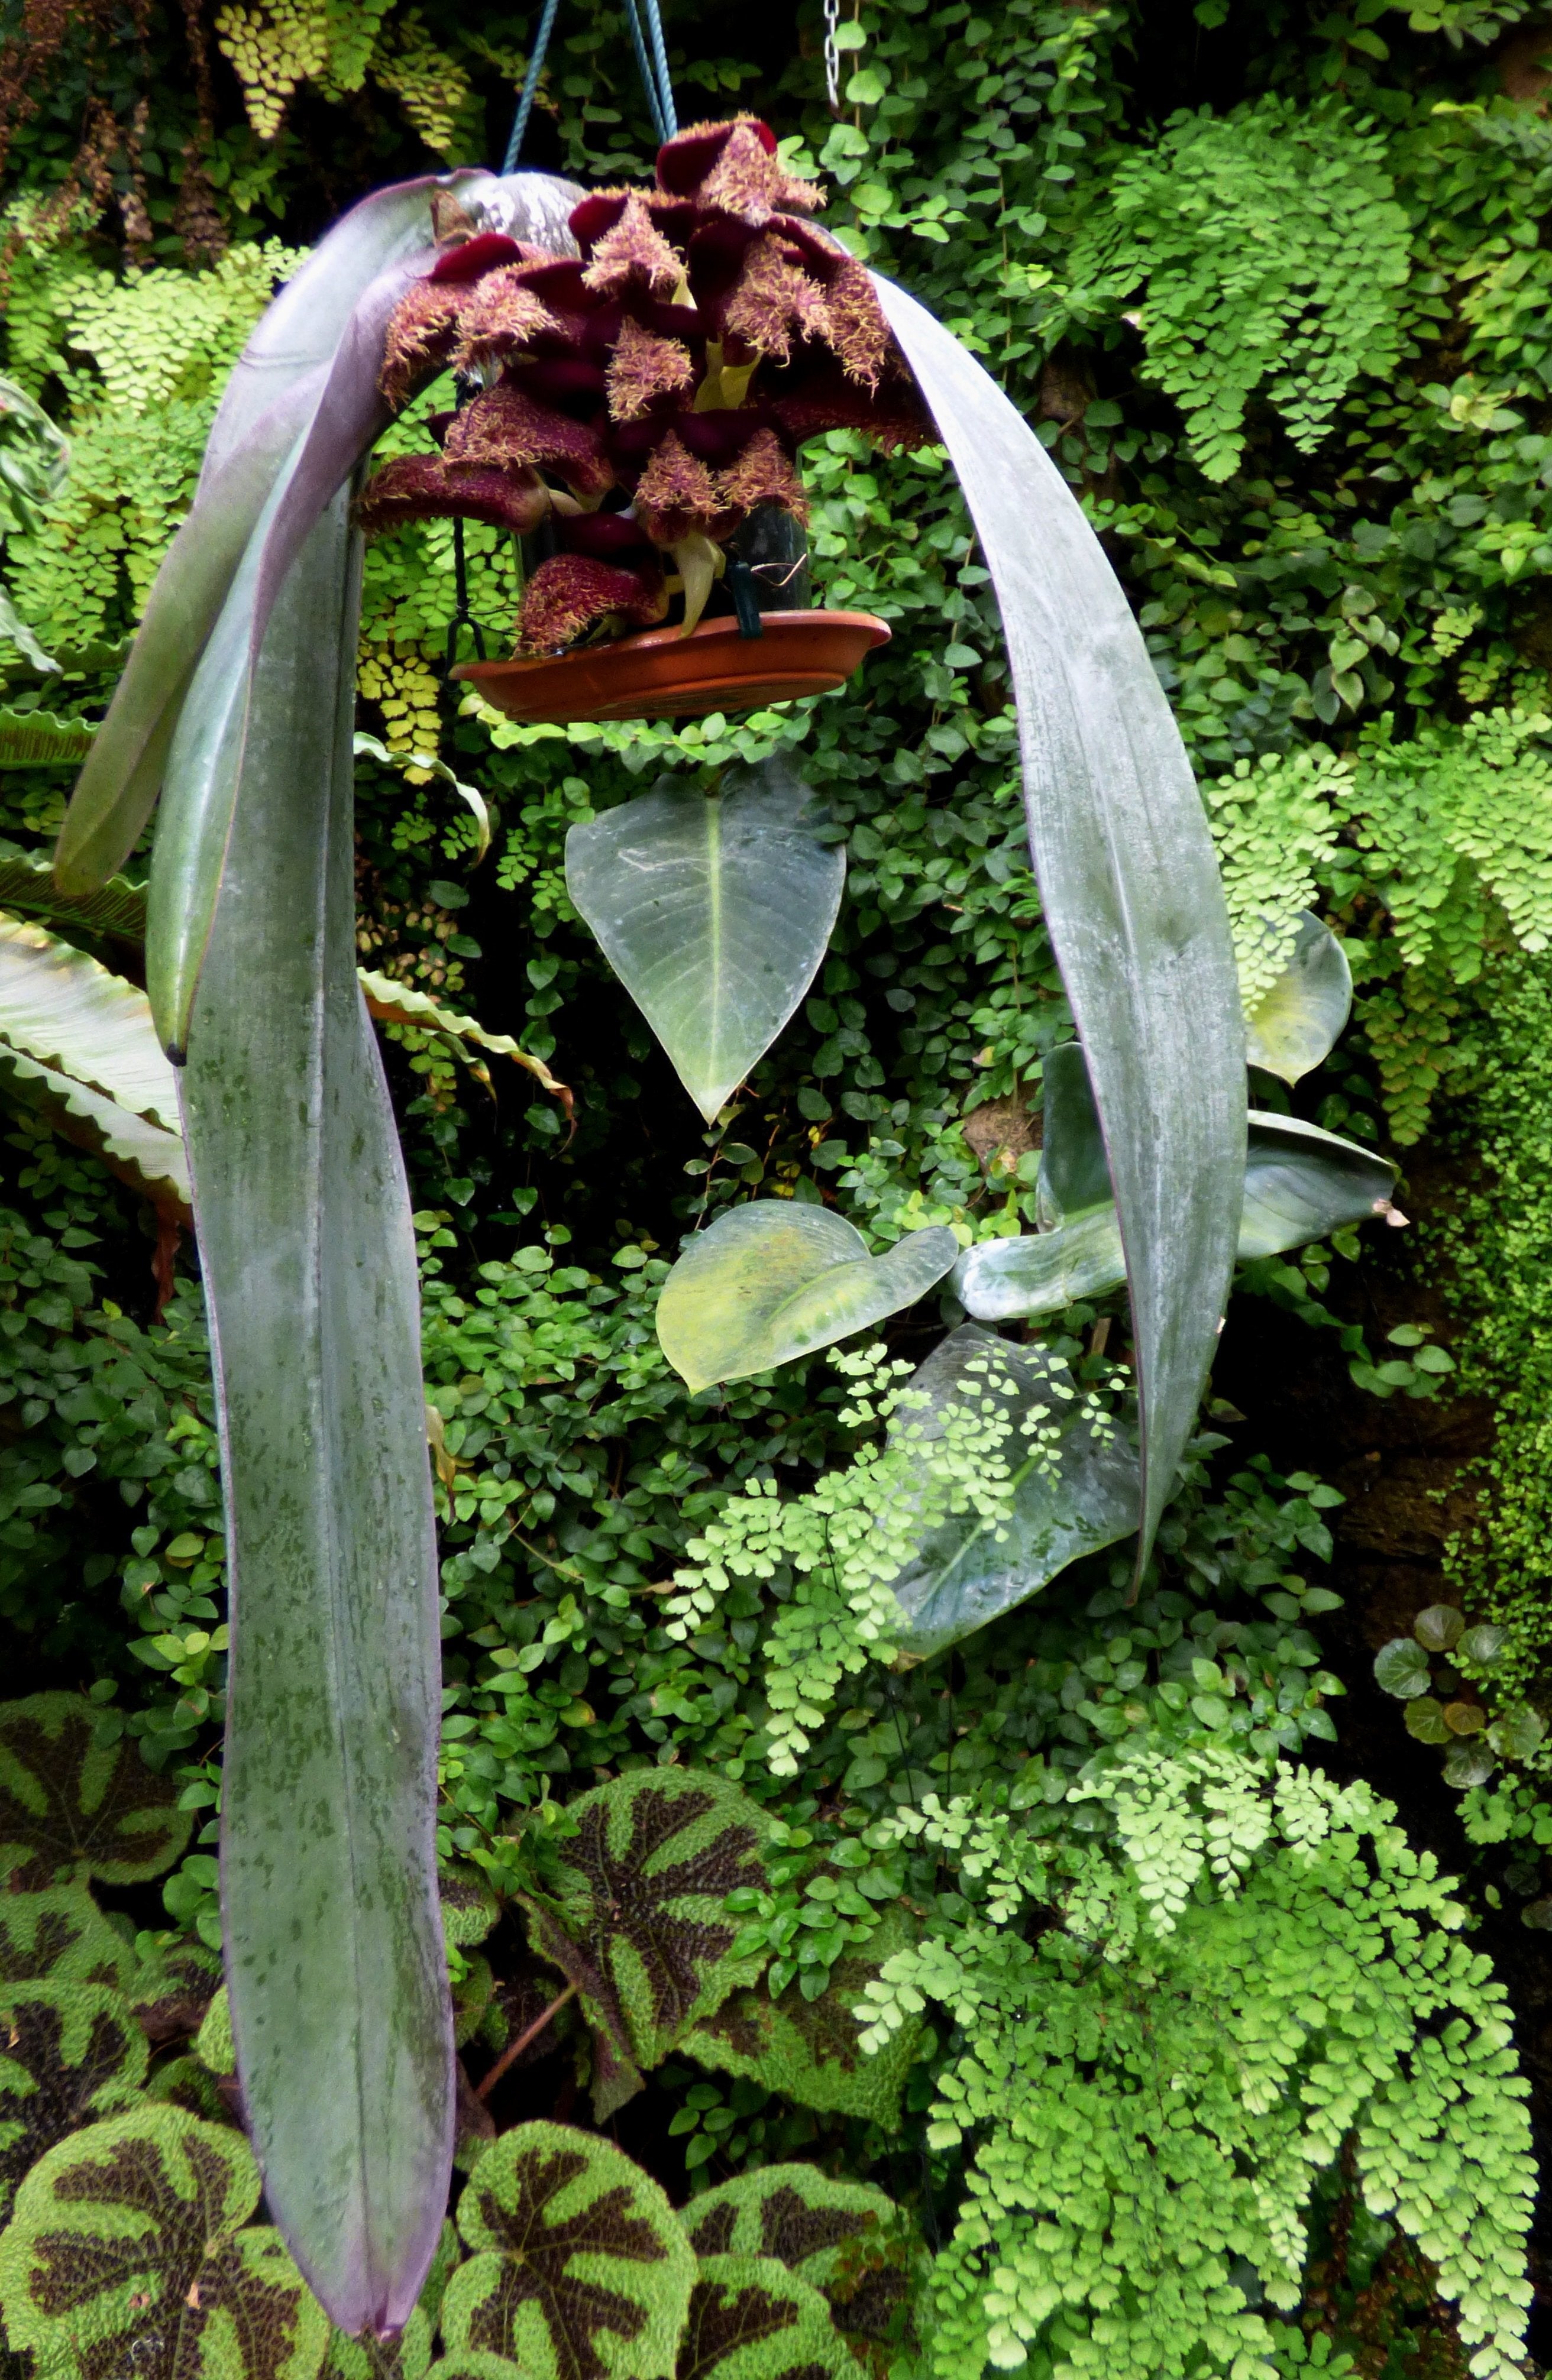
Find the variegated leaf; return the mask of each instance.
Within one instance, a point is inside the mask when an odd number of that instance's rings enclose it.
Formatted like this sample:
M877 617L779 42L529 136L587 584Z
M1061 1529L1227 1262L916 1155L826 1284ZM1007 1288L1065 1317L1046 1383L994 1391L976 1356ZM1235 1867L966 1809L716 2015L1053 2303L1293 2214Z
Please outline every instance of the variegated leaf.
M149 2058L145 2037L121 1997L101 1985L43 1981L8 1986L0 1996L0 2222L8 2216L16 2190L30 2169L55 2143L99 2119L139 2103Z
M755 2081L783 2096L817 2110L871 2119L888 2131L898 2129L903 2082L915 2056L921 2028L908 2021L882 2050L869 2055L859 2046L862 2027L852 2012L884 1961L914 1940L914 1928L901 1912L887 1912L863 1955L844 1956L833 1966L829 1986L818 1998L807 1999L795 1978L775 2000L762 1985L739 1991L687 2034L681 2046L703 2063Z
M177 1809L175 1787L145 1767L133 1738L101 1746L94 1739L101 1710L84 1697L66 1693L48 1693L0 1706L0 1871L8 1872L13 1886L45 1883L67 1870L117 1884L143 1881L159 1874L182 1854L191 1828L192 1814Z
M834 2180L807 2164L794 2163L754 2168L695 2199L683 2216L692 2244L703 2260L728 2255L774 2258L825 2297L837 2327L862 2362L883 2373L895 2353L914 2342L913 2307L924 2278L925 2257L920 2239L905 2215L884 2192L865 2183Z
M717 2254L702 2259L677 2367L677 2380L858 2380L856 2362L836 2328L825 2298L776 2258Z
M72 1882L42 1889L0 1891L0 1985L44 1979L58 1983L96 1983L128 1992L134 1990L141 1964L133 1947L104 1919L83 1883Z

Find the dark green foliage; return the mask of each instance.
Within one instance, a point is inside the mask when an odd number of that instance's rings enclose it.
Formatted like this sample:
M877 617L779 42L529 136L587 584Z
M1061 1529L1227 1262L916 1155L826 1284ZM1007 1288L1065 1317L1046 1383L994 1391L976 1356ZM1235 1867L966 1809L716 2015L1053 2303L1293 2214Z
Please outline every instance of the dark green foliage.
M44 1981L0 1990L0 2218L8 2216L17 2188L36 2161L57 2142L96 2120L139 2103L147 2066L146 2038L122 1998L100 1985Z
M663 2191L611 2143L562 2126L535 2122L506 2134L483 2155L458 2204L458 2231L474 2252L451 2278L443 2305L443 2330L454 2370L468 2350L509 2357L531 2380L668 2380L695 2277L695 2259Z
M903 1912L887 1909L862 1955L844 1954L829 1968L827 1988L813 1998L795 1978L775 1998L763 1985L739 1991L686 2034L681 2046L703 2063L754 2080L788 2099L818 2110L870 2119L889 2131L898 2130L902 2087L917 2050L918 2028L908 2025L875 2055L865 2054L859 2044L863 2026L852 2012L886 1959L912 1940L915 1929ZM763 2247L749 2252L774 2253L777 2250Z
M833 2326L825 2298L779 2262L768 2257L721 2254L702 2258L676 2370L681 2380L849 2380L856 2364Z
M129 1996L134 2011L148 2038L154 2043L192 2037L199 2030L221 1982L220 1957L202 1944L177 1937L144 1963Z
M97 1742L99 1709L82 1696L50 1693L0 1707L0 1854L16 1887L43 1885L69 1871L121 1885L155 1876L181 1855L192 1826L168 1784L149 1773L131 1743Z

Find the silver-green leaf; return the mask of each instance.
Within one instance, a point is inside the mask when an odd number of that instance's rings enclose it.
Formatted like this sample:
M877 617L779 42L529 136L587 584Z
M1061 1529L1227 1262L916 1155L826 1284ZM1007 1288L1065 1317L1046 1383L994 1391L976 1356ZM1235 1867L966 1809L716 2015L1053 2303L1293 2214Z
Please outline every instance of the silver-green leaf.
M1348 960L1338 938L1310 911L1300 913L1296 941L1288 965L1262 999L1247 1024L1246 1062L1271 1073L1291 1086L1324 1062L1345 1026L1351 1008L1352 982Z

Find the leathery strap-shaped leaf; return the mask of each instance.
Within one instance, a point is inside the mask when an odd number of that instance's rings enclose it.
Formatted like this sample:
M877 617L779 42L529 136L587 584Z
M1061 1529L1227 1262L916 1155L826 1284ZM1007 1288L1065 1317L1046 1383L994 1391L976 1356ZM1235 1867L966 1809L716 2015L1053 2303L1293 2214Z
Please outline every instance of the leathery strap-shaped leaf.
M332 2318L348 2332L401 2325L412 2307L438 2239L452 2150L453 2056L433 1834L439 1677L435 1560L410 1210L385 1084L355 976L351 776L358 565L342 492L311 537L276 605L260 662L224 877L192 1024L182 1090L197 1224L214 1342L231 1565L233 1647L223 1806L223 1892L229 1990L241 2085L272 2214Z
M1069 487L1015 407L960 343L908 294L875 275L874 285L959 474L997 596L1017 701L1030 843L1046 922L1088 1058L1115 1184L1130 1286L1141 1411L1143 1475L1139 1573L1171 1487L1214 1351L1234 1258L1244 1159L1244 1042L1229 923L1206 820L1177 728L1122 590Z

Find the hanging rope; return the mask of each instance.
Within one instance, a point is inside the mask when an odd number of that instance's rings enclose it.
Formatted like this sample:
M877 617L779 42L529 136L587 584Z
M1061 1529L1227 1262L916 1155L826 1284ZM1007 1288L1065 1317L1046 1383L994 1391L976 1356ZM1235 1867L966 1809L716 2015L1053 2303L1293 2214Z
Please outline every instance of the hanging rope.
M667 66L658 0L622 0L652 123L659 144L674 137L678 127ZM504 176L517 171L558 7L558 0L544 1L514 124L500 169Z

